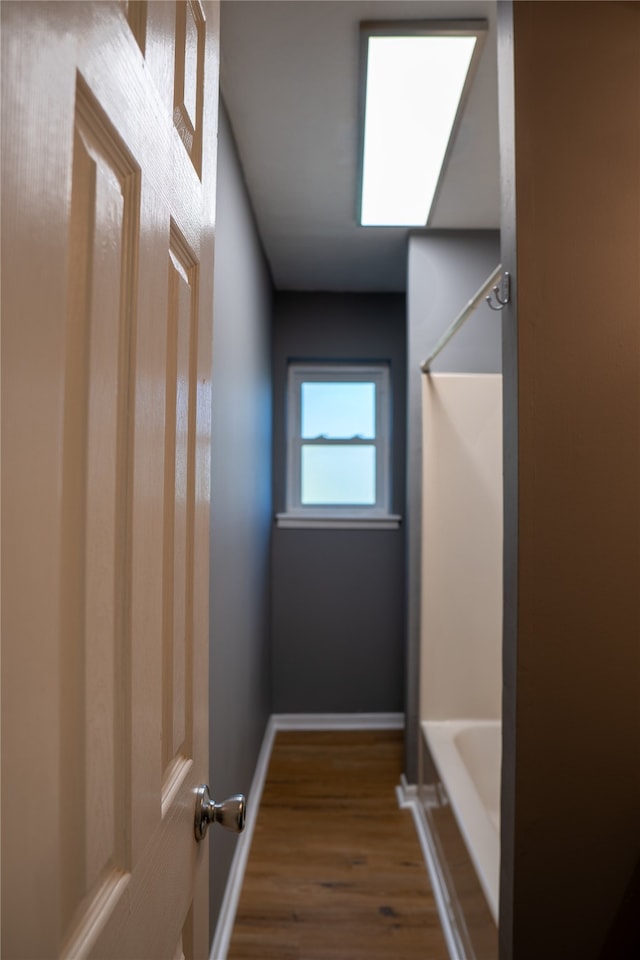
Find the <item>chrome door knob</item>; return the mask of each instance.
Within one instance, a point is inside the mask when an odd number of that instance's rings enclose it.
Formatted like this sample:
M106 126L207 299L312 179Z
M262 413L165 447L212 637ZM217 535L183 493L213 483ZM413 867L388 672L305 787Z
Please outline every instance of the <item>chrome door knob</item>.
M216 803L211 799L208 785L204 784L197 789L194 828L196 840L200 841L206 835L208 827L211 823L217 823L235 833L241 833L245 827L246 813L246 797L242 794L235 795L220 803Z

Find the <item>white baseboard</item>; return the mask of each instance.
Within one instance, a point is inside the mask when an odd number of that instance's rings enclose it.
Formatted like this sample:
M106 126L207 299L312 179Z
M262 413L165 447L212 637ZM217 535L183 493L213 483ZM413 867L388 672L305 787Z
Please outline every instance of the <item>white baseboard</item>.
M273 714L271 718L275 724L276 730L316 730L320 731L345 730L404 729L405 723L404 713L339 713L332 714L296 713L294 714Z
M252 839L276 731L272 715L267 724L247 800L247 812L245 829L238 839L227 882L225 892L219 914L209 960L226 960L234 924Z
M409 784L404 773L402 773L400 779L400 783L396 788L396 792L399 808L404 809L409 808L412 802L417 801L418 795L417 785Z
M238 839L232 862L211 948L209 960L226 960L254 830L275 736L278 730L355 730L378 729L404 729L404 713L356 713L352 714L272 714L268 721L247 800L247 813L245 829Z
M401 783L395 788L400 809L409 809L412 815L433 891L444 936L451 960L467 960L467 955L459 932L446 883L431 832L418 795L417 786L407 784L405 777L401 774Z

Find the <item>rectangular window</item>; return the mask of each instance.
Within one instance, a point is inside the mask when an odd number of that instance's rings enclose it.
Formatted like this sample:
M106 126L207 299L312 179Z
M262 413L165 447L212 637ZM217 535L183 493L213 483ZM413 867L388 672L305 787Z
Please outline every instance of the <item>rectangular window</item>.
M351 365L294 363L290 365L288 381L287 450L287 513L277 515L278 523L284 526L317 525L340 526L397 526L399 518L390 514L390 400L389 369L387 365Z

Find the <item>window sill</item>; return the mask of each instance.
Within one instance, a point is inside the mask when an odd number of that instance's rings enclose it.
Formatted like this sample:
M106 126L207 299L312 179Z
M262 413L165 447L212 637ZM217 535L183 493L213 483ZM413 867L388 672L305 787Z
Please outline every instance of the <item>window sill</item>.
M275 515L276 525L280 528L295 528L348 529L352 530L373 529L399 529L402 519L400 515L390 514L379 516L371 516L303 515L296 513L279 513Z

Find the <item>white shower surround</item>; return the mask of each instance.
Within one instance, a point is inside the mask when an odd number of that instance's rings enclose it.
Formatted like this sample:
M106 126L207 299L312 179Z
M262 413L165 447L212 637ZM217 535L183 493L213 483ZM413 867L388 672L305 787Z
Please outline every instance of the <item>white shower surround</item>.
M423 379L423 497L421 629L421 713L422 730L494 919L498 922L500 849L499 828L501 741L502 631L502 376L489 374L431 374Z
M425 721L422 726L432 757L435 762L447 795L496 924L499 918L500 812L501 721Z

